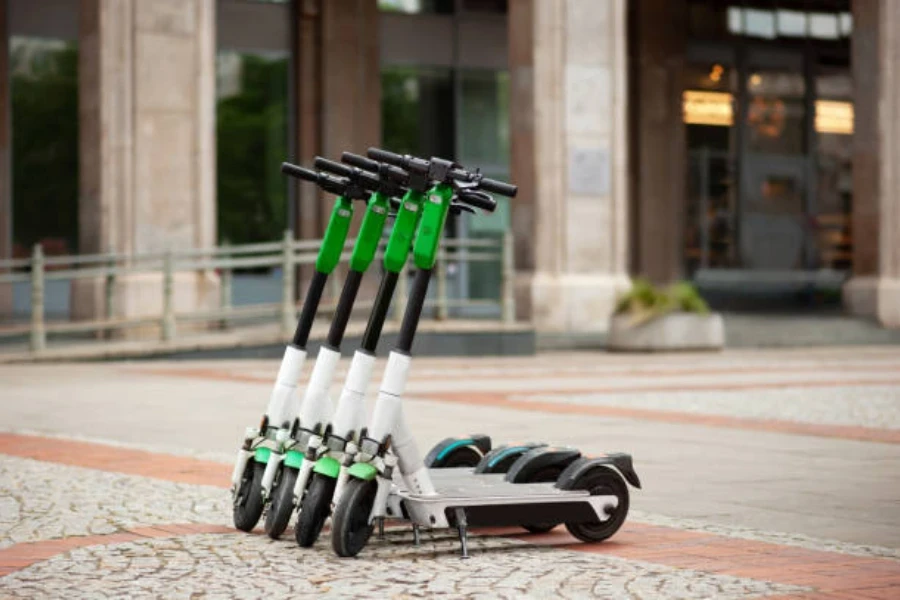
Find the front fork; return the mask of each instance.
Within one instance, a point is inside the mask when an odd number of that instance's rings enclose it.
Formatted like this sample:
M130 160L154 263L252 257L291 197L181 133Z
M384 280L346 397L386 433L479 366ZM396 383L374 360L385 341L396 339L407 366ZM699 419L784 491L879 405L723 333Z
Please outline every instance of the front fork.
M320 435L312 435L309 440L303 461L298 472L298 476L294 486L293 495L295 506L300 507L302 499L317 458L324 438Z

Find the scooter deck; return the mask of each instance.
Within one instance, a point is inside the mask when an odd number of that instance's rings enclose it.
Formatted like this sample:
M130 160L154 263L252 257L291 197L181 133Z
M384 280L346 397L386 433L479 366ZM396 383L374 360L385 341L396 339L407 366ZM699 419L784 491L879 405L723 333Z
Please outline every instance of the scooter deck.
M445 473L433 480L436 491L435 495L416 495L399 486L394 492L413 523L426 527L448 527L455 523L457 509L464 509L468 525L483 526L517 525L546 522L587 522L604 521L608 519L607 507L617 507L618 499L613 495L591 495L585 490L561 490L552 483L515 484L505 481L503 474L467 475L463 473L450 474Z

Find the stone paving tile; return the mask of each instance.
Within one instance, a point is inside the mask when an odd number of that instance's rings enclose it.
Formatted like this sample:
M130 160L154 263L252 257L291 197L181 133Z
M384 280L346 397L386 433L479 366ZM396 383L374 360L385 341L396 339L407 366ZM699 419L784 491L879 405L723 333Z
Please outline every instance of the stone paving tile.
M195 522L217 524L230 524L230 504L227 492L219 488L183 484L62 465L53 465L33 460L0 455L0 549L18 543L85 535L107 534L138 525L165 524L175 522Z
M900 430L900 385L867 385L863 386L826 388L814 390L793 388L754 390L750 401L747 391L701 391L681 392L677 391L621 394L613 393L596 394L584 393L551 394L533 393L525 395L511 394L513 400L523 402L546 402L595 406L608 406L673 411L695 414L707 414L756 419L774 419L828 425L846 425Z
M316 597L429 598L718 598L723 600L805 592L808 588L688 570L683 570L607 556L541 548L498 537L473 537L470 560L459 559L456 539L445 535L424 536L422 545L416 548L407 532L389 532L384 540L373 540L359 559L336 559L325 540L312 550L301 551L290 542L272 542L260 535L199 535L79 548L0 579L0 591L12 598L68 597L191 598L199 596L207 598Z

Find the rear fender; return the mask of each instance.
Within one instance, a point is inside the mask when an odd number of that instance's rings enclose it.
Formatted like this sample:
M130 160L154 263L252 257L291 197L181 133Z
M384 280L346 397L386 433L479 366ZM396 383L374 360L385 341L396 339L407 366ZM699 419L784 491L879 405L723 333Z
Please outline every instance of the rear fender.
M471 447L483 455L491 450L491 440L489 436L481 434L475 434L466 437L452 438L446 438L434 446L427 455L424 461L426 467L431 468L441 468L443 462L451 455L453 451L461 447Z
M525 453L536 447L547 446L543 443L530 442L519 444L506 444L493 449L484 455L482 459L473 471L477 474L502 473L506 473L515 461Z
M633 467L631 455L624 453L612 453L608 454L582 457L570 464L559 476L555 486L561 489L571 489L579 478L591 469L599 467L606 468L612 467L620 473L627 482L636 488L641 489L641 483Z
M556 467L561 471L565 470L570 464L582 456L580 451L574 448L544 446L540 446L527 451L518 458L510 467L505 477L506 481L513 483L528 483L537 472L549 467Z

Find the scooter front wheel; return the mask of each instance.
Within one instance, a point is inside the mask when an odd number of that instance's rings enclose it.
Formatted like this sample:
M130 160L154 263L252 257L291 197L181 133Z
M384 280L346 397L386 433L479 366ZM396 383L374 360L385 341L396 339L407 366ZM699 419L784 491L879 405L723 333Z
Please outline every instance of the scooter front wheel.
M282 467L280 475L273 489L271 504L264 525L267 535L272 539L278 539L288 526L294 506L293 501L293 493L298 474L298 469L291 467Z
M264 506L262 494L262 481L266 465L252 460L245 469L235 501L233 511L233 520L236 528L246 532L251 532L260 519Z
M300 547L308 548L312 546L318 538L331 511L331 503L337 480L326 475L315 473L301 505L300 515L295 526L295 534L296 540Z
M343 557L354 557L365 547L373 530L373 525L369 523L369 516L373 507L377 489L377 481L371 480L352 479L348 484L335 510L332 525L332 546L337 555Z

